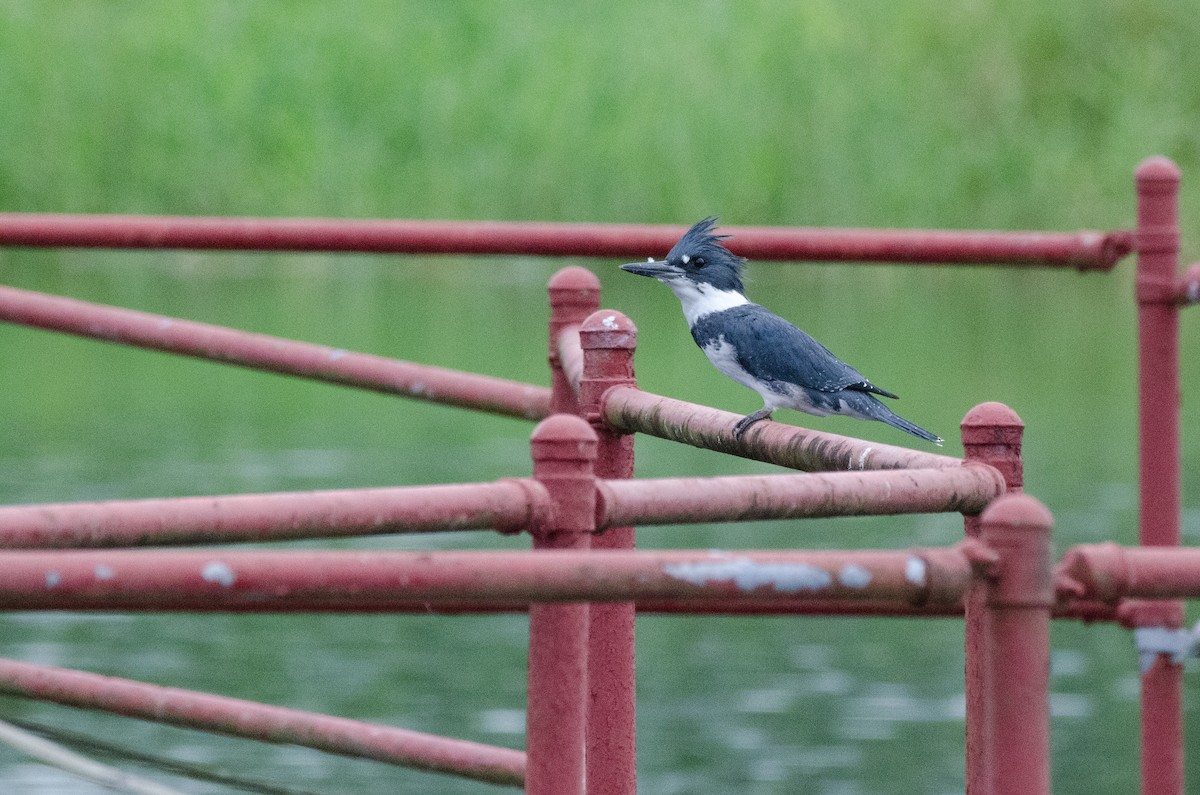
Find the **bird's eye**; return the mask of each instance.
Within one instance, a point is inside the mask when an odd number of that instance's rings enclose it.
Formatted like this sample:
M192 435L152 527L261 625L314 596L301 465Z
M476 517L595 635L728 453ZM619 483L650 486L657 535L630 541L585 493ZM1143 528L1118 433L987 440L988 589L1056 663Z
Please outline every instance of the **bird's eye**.
M702 257L695 257L691 259L691 263L695 268L700 269L704 268L706 264L706 260Z

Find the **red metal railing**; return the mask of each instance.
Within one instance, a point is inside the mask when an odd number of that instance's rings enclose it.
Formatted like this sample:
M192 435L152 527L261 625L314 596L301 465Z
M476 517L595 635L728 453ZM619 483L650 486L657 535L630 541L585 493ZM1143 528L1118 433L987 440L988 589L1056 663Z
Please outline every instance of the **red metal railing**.
M247 701L82 672L0 659L0 692L173 725L308 747L338 754L471 778L498 784L519 785L524 777L525 755L517 751Z
M1138 306L1139 384L1139 542L1146 545L1179 546L1180 540L1181 489L1179 421L1180 402L1177 302L1179 231L1178 214L1179 171L1171 161L1154 157L1140 165L1136 174L1138 200L1136 242L1138 251L1135 291ZM1162 653L1142 675L1142 779L1144 793L1184 793L1182 665ZM1179 630L1183 620L1183 604L1155 605L1139 618L1147 624L1164 625Z
M534 420L549 414L549 390L542 387L338 349L158 315L0 286L0 320L135 347L140 347L428 401Z
M1022 494L1022 420L1001 404L978 405L962 421L964 460L765 422L738 441L730 431L736 415L644 392L633 381L636 328L619 312L599 311L599 282L584 268L566 268L550 281L550 389L0 286L0 320L543 422L533 431L533 475L477 484L0 507L0 609L436 612L529 611L530 639L526 753L80 672L0 660L0 691L73 705L509 784L537 793L633 793L635 779L634 616L638 612L965 616L967 790L973 794L1049 792L1047 668L1051 617L1176 629L1183 618L1179 599L1200 597L1200 557L1193 551L1082 545L1051 567L1049 513ZM1153 158L1138 168L1138 228L1133 232L1033 233L741 228L733 242L736 253L757 258L1035 265L1107 270L1136 248L1141 356L1141 542L1170 547L1179 543L1178 308L1200 300L1200 265L1178 280L1177 168ZM125 217L0 214L0 245L372 252L638 256L667 250L681 231L678 227L568 224ZM702 553L634 551L634 525L940 511L963 513L966 540L951 548L886 551ZM379 552L79 549L252 541L470 529L531 532L534 552ZM1143 792L1163 795L1183 793L1181 665L1164 652L1143 679ZM770 476L632 480L634 432L808 471Z
M411 254L469 254L614 257L638 257L667 252L687 227L618 224L238 218L0 213L0 246L287 251ZM1107 270L1133 249L1128 232L1027 232L725 227L735 238L729 246L739 255L764 260L802 260L1031 265Z

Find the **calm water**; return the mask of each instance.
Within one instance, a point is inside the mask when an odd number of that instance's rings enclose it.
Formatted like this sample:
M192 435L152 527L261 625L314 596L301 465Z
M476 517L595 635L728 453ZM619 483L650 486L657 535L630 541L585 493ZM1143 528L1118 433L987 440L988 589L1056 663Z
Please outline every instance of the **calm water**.
M0 502L13 503L473 481L527 474L529 424L0 325ZM954 441L961 416L976 402L1001 399L1026 420L1027 489L1055 511L1057 544L1135 537L1134 350L1130 262L1113 275L843 266L760 265L752 269L751 295L796 321L882 385L903 395L902 414ZM639 738L642 791L649 793L954 793L962 791L962 636L958 621L645 617L639 621ZM154 616L23 614L0 617L2 655L349 716L513 747L523 745L524 617ZM1 283L544 384L545 281L564 262L518 259L320 257L11 251L0 253ZM1056 791L1062 793L1127 792L1136 789L1137 677L1130 637L1116 628L1056 625L1052 673ZM293 748L265 745L1 698L0 715L40 721L274 784L321 793L420 791L467 793L489 788ZM615 263L586 261L603 279L606 305L626 311L640 327L639 379L647 389L736 411L758 408L757 397L717 375L691 343L673 297L663 288L615 271ZM956 517L933 516L644 529L642 547L897 547L951 543L962 533ZM639 438L640 476L772 472L773 467ZM96 792L0 748L0 792ZM374 538L328 545L402 549L525 546L525 540L472 534ZM884 426L814 418L814 427L900 444L910 441ZM1184 447L1193 507L1200 463L1194 444ZM1184 518L1188 542L1200 541L1200 516L1194 508ZM1184 351L1200 350L1193 321L1185 324ZM1200 388L1200 367L1185 373L1185 397ZM188 792L226 792L215 786L178 782ZM1185 427L1198 427L1195 402L1185 408ZM1188 728L1200 732L1192 697Z

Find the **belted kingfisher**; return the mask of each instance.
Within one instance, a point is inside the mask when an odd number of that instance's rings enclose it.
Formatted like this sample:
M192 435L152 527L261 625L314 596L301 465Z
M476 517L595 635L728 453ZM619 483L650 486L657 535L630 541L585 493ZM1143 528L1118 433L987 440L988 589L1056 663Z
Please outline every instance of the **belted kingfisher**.
M898 396L873 384L857 370L843 362L813 338L789 322L747 299L741 277L744 260L733 254L719 242L730 236L712 234L718 218L709 216L692 226L671 249L665 260L621 265L622 270L656 279L671 288L680 301L694 340L721 373L759 393L765 402L763 408L740 419L732 429L737 440L755 423L770 418L776 408L789 408L818 416L838 414L865 420L877 420L940 446L943 439L892 412L876 395L894 399Z

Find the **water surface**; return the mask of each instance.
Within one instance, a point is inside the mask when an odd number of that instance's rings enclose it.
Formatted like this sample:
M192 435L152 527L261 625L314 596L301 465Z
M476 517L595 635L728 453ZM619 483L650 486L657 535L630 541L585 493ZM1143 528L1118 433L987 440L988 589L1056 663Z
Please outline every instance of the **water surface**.
M528 423L0 325L0 503L21 503L474 481L529 474ZM897 409L948 439L947 452L958 455L957 423L972 405L989 399L1007 402L1026 420L1027 490L1047 503L1057 517L1056 544L1136 538L1135 349L1129 262L1110 275L972 269L764 264L752 269L751 295L803 326L876 382L904 396ZM647 793L954 793L962 791L962 631L958 620L645 617L638 621L640 787ZM0 655L336 714L513 747L523 747L525 619L521 616L454 617L11 614L0 618ZM544 283L563 260L0 251L0 281L6 284L531 382L546 383ZM1061 624L1054 626L1052 697L1055 786L1060 793L1133 791L1137 774L1137 667L1129 636L1119 629ZM295 748L270 746L4 698L0 713L78 731L251 778L323 793L404 791L479 792L481 786ZM758 407L758 397L716 374L693 345L669 291L616 271L615 263L582 261L601 275L606 305L626 311L640 327L639 383L657 392L745 413ZM645 548L861 548L948 544L961 537L961 520L951 515L642 529L638 542ZM774 467L639 437L639 476L774 472ZM435 534L295 545L402 549L524 547L528 541L483 534ZM0 790L31 793L96 792L0 748ZM780 413L779 420L896 444L911 440L881 425ZM1185 445L1186 495L1197 494L1197 447ZM1186 541L1200 541L1200 515L1186 512ZM1195 324L1185 323L1184 351L1200 350ZM1185 375L1184 398L1200 387L1194 366ZM214 785L181 783L188 792L224 792ZM1195 402L1185 406L1185 427L1197 428Z

